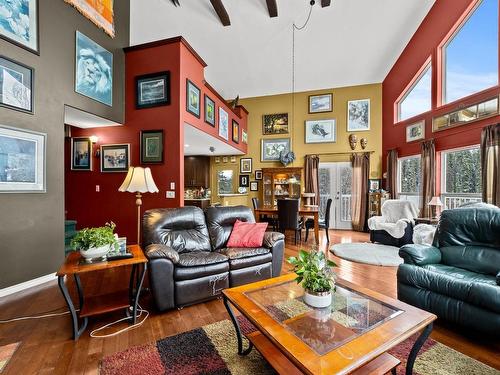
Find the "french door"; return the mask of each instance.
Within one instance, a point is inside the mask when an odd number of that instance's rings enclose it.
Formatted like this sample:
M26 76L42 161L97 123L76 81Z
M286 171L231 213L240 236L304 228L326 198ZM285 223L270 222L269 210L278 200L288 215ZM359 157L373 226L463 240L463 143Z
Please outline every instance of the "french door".
M325 219L327 199L332 198L332 203L330 211L330 228L337 229L352 229L351 214L351 197L352 175L352 166L350 162L328 162L319 164L319 176L320 204L319 206L321 219Z

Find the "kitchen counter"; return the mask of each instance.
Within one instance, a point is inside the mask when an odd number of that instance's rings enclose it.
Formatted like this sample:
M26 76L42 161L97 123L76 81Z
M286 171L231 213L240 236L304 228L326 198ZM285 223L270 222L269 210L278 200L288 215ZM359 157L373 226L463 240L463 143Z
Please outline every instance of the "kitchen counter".
M186 198L185 196L184 200L187 201L203 201L207 200L209 201L212 199L210 198Z

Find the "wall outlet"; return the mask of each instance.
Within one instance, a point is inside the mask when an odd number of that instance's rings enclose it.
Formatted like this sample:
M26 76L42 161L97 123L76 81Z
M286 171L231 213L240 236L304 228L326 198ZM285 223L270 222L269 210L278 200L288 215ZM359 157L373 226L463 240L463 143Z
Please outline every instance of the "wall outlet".
M175 190L175 182L171 182L170 185L170 190Z
M166 198L170 199L175 198L175 191L167 191L166 194Z
M95 189L96 192L100 192L100 185L96 185L96 189L95 187L96 191Z

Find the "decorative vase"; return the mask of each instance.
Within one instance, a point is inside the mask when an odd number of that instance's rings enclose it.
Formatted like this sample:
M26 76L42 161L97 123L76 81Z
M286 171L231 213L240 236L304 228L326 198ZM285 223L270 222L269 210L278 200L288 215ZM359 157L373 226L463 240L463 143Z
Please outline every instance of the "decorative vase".
M306 290L305 291L304 296L303 298L305 303L310 306L312 307L319 308L324 308L330 306L332 301L332 294L331 292L327 292L317 293Z
M93 259L98 258L104 258L104 260L106 256L110 251L112 246L108 244L103 246L98 247L90 248L86 250L81 249L80 252L87 262L92 262Z

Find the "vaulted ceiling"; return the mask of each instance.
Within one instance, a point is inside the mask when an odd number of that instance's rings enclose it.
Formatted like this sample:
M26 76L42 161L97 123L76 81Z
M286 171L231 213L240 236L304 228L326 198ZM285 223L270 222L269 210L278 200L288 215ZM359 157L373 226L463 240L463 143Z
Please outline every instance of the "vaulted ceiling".
M171 0L131 0L131 45L180 35L184 36L208 64L205 73L206 78L225 98L258 96L292 92L292 24L303 25L309 13L309 0L179 0L180 6L175 6ZM295 91L302 91L382 82L385 77L436 0L331 0L330 6L323 7L328 1L316 0L309 22L303 31L295 31ZM223 26L216 11L216 3L223 4L231 25Z

